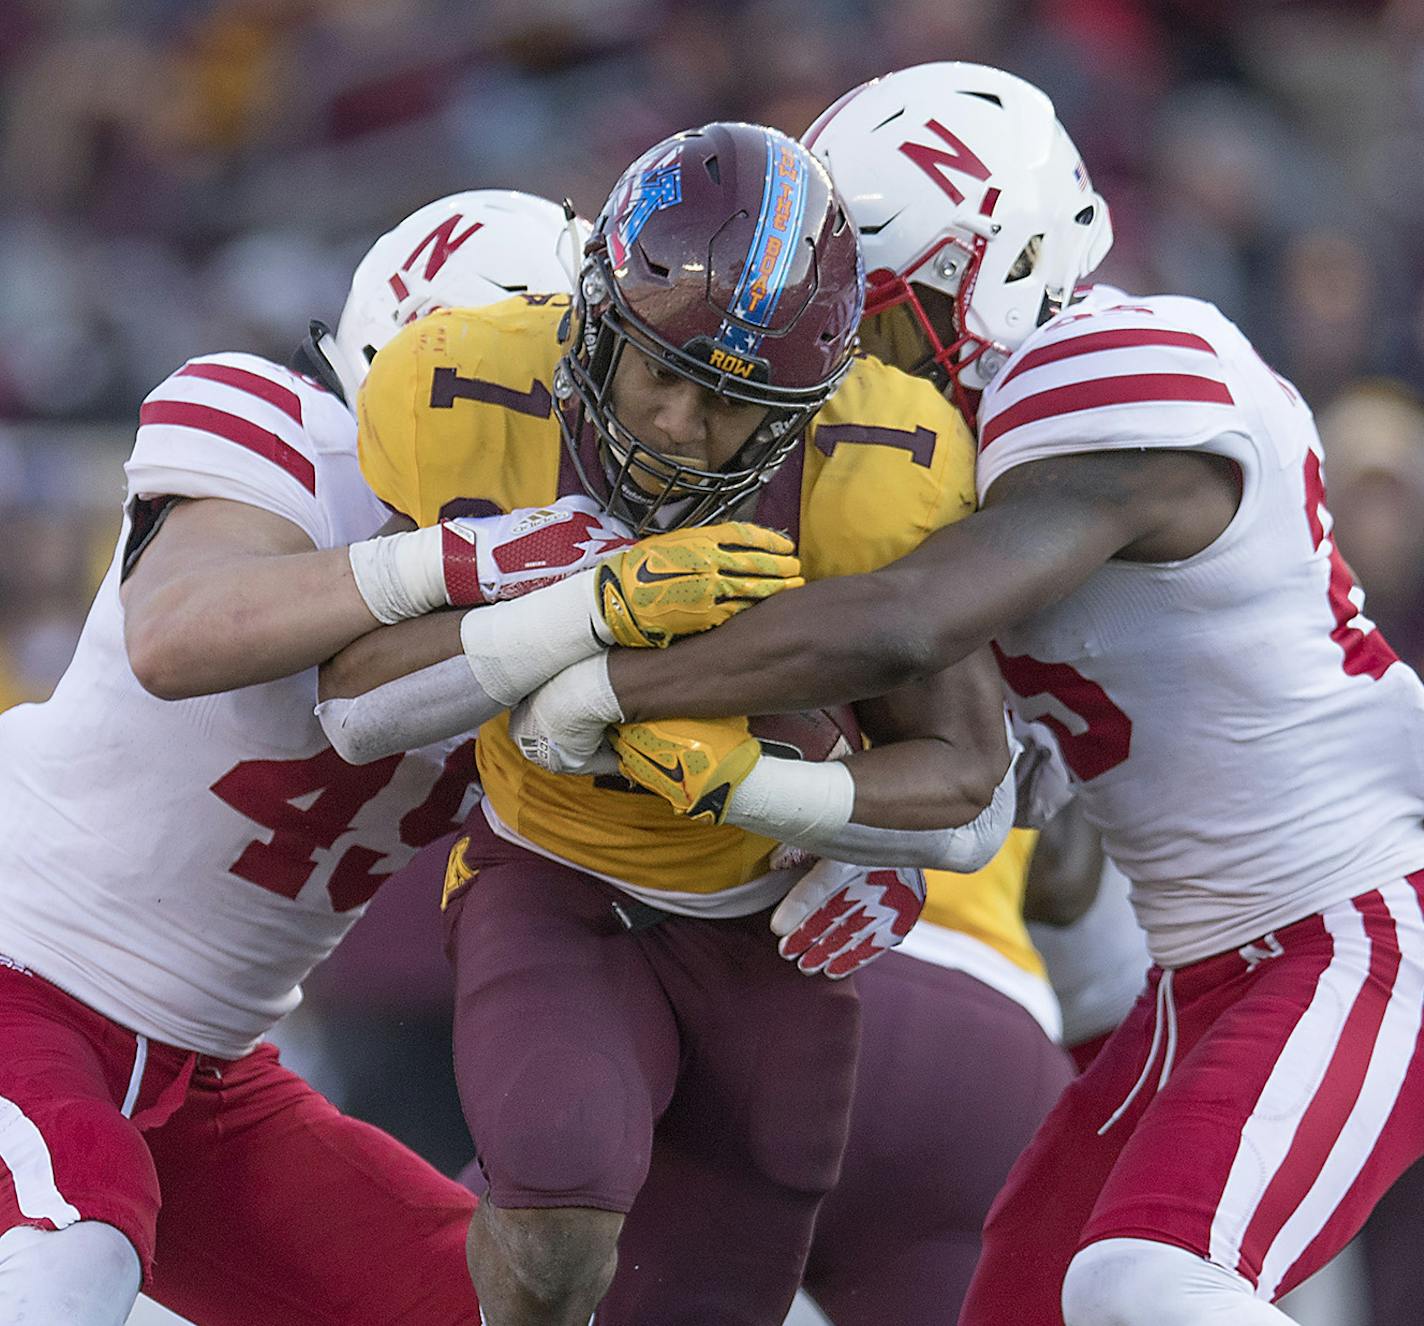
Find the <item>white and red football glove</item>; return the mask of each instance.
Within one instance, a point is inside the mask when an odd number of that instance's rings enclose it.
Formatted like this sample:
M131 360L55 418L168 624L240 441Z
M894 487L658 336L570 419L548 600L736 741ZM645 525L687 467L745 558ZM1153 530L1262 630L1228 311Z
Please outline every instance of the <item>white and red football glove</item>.
M442 566L448 601L452 606L471 606L519 597L597 564L634 542L629 529L584 495L566 496L545 507L520 509L506 515L475 518L458 518L442 522Z
M426 528L375 538L350 546L350 560L358 589L377 620L392 623L446 606L471 607L516 598L594 566L633 543L629 530L586 496L574 494L545 506L519 509L507 514L483 517L455 517Z
M781 955L807 974L823 973L834 980L845 977L902 942L918 918L926 898L925 874L918 868L872 868L821 859L794 885L771 916L771 931L782 937L778 947Z

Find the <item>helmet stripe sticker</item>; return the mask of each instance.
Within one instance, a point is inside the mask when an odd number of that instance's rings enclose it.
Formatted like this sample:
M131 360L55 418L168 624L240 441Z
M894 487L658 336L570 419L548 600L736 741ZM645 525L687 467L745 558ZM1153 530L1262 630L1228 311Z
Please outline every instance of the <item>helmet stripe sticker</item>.
M781 297L797 249L791 238L800 230L808 193L805 163L797 155L789 141L768 133L766 137L766 170L761 208L748 256L729 311L738 318L762 327L769 325ZM745 328L725 322L717 339L733 350L745 354L755 353L763 337Z

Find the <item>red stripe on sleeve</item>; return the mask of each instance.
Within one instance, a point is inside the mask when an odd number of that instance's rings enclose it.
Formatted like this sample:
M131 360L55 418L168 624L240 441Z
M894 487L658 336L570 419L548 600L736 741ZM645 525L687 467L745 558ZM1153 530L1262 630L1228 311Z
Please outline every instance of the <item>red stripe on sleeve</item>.
M1167 347L1203 351L1215 357L1215 352L1210 343L1195 334L1158 328L1115 328L1067 338L1041 347L1024 356L1001 380L1005 383L1021 373L1040 366L1083 354L1112 349L1142 347Z
M168 425L181 426L212 434L237 444L275 463L292 475L315 496L315 468L309 460L274 434L242 418L208 406L188 402L152 401L141 406L140 425Z
M1113 405L1136 403L1200 402L1230 405L1234 399L1225 383L1215 379L1183 374L1135 374L1073 383L1029 396L995 416L985 425L980 443L981 452L1006 433L1018 427L1050 417Z
M280 409L298 424L302 424L301 400L295 393L260 375L233 366L201 363L191 363L178 370L175 376L191 376L221 383L255 396Z

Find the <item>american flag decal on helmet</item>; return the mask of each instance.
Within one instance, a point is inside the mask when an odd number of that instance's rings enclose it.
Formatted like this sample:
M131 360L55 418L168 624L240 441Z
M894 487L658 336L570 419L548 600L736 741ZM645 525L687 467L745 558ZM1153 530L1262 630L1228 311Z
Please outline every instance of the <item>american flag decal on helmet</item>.
M680 158L656 163L639 177L631 192L623 215L610 232L610 256L615 266L621 266L629 249L655 212L682 202L682 180Z

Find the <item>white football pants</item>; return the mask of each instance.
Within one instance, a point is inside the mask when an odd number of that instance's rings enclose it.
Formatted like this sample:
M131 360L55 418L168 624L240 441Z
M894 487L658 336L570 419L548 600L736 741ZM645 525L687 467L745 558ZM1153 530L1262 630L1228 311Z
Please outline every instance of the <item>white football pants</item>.
M1062 1298L1065 1326L1287 1326L1292 1320L1277 1308L1253 1296L1249 1284L1240 1277L1184 1249L1153 1241L1121 1238L1104 1240L1088 1245L1072 1259L1065 1277Z
M0 1236L0 1326L123 1326L137 1298L142 1277L137 1253L126 1237L114 1227L97 1221L81 1221L57 1231L15 1226Z

